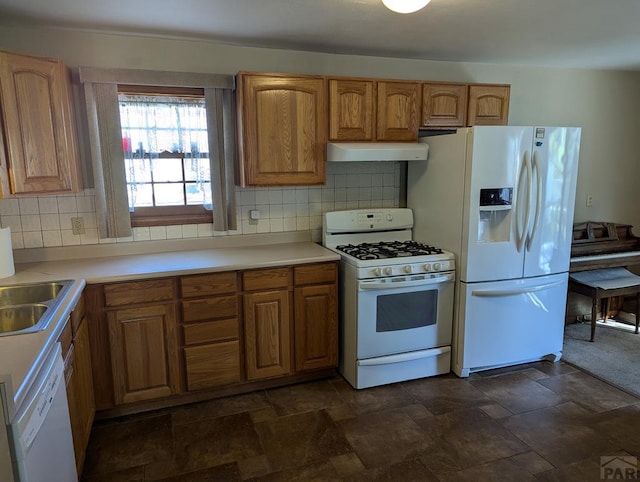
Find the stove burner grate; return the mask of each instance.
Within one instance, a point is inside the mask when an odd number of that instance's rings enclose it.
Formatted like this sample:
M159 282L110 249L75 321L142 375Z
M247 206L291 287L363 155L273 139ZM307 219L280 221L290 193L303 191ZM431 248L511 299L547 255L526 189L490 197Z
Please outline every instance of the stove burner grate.
M336 249L356 258L362 260L381 259L418 256L440 254L443 252L441 249L425 244L414 241L392 241L390 242L368 243L363 243L356 245L351 244L347 245L338 245Z

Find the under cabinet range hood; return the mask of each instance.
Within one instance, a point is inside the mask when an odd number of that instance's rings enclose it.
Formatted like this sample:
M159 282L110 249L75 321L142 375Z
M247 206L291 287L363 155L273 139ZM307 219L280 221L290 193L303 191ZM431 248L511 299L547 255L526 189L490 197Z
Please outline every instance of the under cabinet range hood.
M338 162L373 161L398 161L427 160L429 145L423 142L348 142L344 143L327 143L327 161Z

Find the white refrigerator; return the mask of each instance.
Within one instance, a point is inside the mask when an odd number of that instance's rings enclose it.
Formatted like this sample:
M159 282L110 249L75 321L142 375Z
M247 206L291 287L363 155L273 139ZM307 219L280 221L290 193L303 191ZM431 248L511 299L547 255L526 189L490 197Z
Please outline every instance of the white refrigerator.
M414 211L414 239L451 251L456 255L458 265L454 310L453 371L464 378L472 372L544 359L556 361L561 357L581 129L572 127L477 126L459 130L455 133L422 138L429 146L429 160L408 163L407 204Z

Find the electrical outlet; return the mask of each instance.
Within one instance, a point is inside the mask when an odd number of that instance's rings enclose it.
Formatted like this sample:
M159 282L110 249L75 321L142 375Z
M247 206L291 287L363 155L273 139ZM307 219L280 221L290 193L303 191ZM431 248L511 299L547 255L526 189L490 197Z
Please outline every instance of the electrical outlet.
M586 197L586 206L588 207L592 207L593 205L593 194L589 193L588 193Z
M258 210L250 210L249 213L249 224L252 225L257 225L261 216L260 215L260 211Z
M72 217L71 220L72 230L73 234L78 235L80 235L85 234L85 230L84 221L83 217Z

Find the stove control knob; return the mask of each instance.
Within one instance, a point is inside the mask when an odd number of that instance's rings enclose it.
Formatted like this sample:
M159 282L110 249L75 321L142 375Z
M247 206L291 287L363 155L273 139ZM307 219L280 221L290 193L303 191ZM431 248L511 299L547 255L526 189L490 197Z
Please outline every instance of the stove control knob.
M391 214L387 214L386 219L389 223L390 222L393 220L393 216Z
M437 271L441 270L441 267L442 269L441 263L434 263L433 268Z
M431 271L431 265L429 264L425 264L423 267L424 271L428 272Z
M388 267L384 268L384 274L387 275L391 275L392 273L392 269L391 267Z
M373 270L373 275L376 276L381 276L382 273L380 268L376 268L374 269Z
M409 265L408 265L403 268L404 273L409 274L412 272L412 267Z

